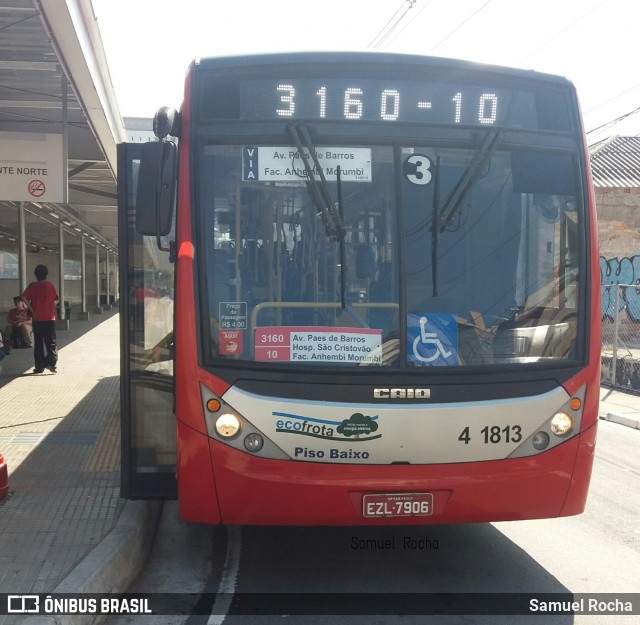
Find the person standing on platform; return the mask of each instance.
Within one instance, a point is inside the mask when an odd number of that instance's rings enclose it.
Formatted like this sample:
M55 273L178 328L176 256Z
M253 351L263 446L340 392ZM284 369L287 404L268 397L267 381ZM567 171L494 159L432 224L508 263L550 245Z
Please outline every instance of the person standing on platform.
M57 363L58 357L57 352L55 322L56 316L55 303L59 298L56 290L53 284L47 280L48 270L45 265L38 264L33 272L37 280L29 284L22 295L22 299L32 311L33 319L32 325L33 331L34 359L35 364L34 373L42 373L45 368L54 373L57 371Z

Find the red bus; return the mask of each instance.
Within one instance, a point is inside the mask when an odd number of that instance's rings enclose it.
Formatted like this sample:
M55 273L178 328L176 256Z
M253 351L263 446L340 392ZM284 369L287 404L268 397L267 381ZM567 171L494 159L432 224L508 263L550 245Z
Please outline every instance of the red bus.
M585 508L596 439L600 352L600 295L595 211L586 146L575 88L564 78L532 72L420 56L356 53L298 53L202 59L189 66L182 110L160 109L153 123L159 142L121 146L119 180L123 306L123 494L128 497L177 496L182 519L215 524L365 525L481 522L575 515ZM141 305L134 294L145 288L155 293Z

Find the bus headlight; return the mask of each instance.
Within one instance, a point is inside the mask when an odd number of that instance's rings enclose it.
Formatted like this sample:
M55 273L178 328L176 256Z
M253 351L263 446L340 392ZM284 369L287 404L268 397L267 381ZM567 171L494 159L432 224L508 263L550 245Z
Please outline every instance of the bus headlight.
M574 424L573 417L567 413L562 411L555 414L551 421L550 426L553 433L558 436L564 436L568 434L573 430Z
M244 445L248 452L256 453L259 452L262 448L264 444L264 440L259 434L255 433L251 433L246 436L244 440Z
M221 415L216 419L215 425L216 433L223 438L233 438L240 432L241 426L239 418L233 414L226 413Z

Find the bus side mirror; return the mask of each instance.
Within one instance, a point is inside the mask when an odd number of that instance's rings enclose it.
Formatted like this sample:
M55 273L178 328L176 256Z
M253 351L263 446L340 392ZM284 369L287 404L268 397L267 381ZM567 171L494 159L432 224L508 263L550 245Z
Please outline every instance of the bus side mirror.
M167 141L162 142L149 142L143 145L139 170L136 197L136 215L135 228L139 234L147 236L167 236L171 230L175 201L177 174L177 147L175 143Z
M174 108L168 107L160 107L156 113L153 120L153 129L155 136L161 140L164 139L169 135L180 137L180 115Z

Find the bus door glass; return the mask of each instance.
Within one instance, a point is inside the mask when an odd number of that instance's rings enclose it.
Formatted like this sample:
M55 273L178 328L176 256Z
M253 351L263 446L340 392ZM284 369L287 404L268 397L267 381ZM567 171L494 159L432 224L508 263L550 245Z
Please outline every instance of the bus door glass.
M136 189L141 149L141 144L120 144L118 148L118 190L121 293L121 406L122 452L121 489L123 497L134 499L172 498L176 496L175 472L176 454L175 421L173 411L173 309L174 265L169 262L169 254L158 250L156 237L142 236L135 231Z

